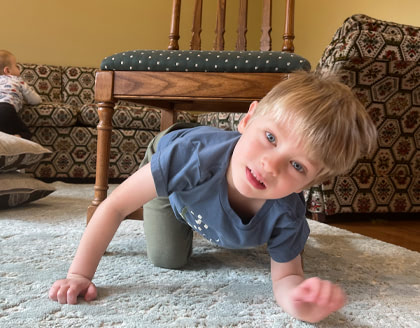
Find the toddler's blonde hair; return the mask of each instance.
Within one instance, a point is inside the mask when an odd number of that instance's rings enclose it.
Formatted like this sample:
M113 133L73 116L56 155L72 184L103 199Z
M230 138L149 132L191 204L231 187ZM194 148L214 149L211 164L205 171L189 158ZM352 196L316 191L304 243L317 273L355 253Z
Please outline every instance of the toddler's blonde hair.
M322 76L316 73L297 72L290 74L289 78L275 86L260 102L255 109L255 116L264 115L292 129L293 133L304 146L309 158L321 164L322 168L317 177L310 185L317 184L335 176L345 173L354 165L358 158L373 151L377 145L377 133L376 128L364 107L348 87L339 81L337 76Z
M0 75L3 75L4 73L4 68L10 65L12 56L14 56L12 53L6 50L0 50Z

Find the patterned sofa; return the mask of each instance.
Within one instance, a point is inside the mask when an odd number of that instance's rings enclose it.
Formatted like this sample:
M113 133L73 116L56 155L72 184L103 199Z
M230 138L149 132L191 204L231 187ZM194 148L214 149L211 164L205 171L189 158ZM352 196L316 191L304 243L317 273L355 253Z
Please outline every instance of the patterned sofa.
M347 175L341 176L314 187L308 193L308 209L314 219L326 221L345 218L350 215L353 219L356 213L361 217L366 213L380 213L376 217L387 216L398 217L403 212L407 216L419 217L420 205L420 28L378 20L364 15L355 15L345 20L343 26L339 28L320 60L317 70L322 73L336 72L341 74L342 82L350 86L359 99L364 105L377 126L378 132L378 148L373 154L360 160Z
M51 154L35 165L26 169L26 173L31 173L34 177L46 180L94 181L96 166L96 141L97 133L96 126L99 120L96 107L94 103L94 89L96 68L54 66L50 65L18 64L21 70L21 77L41 95L43 103L35 106L25 105L19 114L33 135L32 140L51 150ZM121 102L116 105L113 120L114 127L112 137L109 176L111 181L121 181L137 170L149 142L160 131L160 113L159 109L126 102ZM178 120L191 121L193 117L184 113L179 113Z

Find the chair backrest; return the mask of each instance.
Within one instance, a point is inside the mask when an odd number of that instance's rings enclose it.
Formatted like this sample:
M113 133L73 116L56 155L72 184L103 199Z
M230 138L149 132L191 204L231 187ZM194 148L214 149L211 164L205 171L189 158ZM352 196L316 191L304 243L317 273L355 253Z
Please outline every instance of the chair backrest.
M260 47L260 51L271 51L271 33L272 27L271 23L272 7L272 0L260 0L262 5L262 17ZM293 43L294 35L294 0L286 0L285 27L284 29L282 50L288 52L294 52L294 47ZM213 50L224 50L224 37L226 25L226 4L227 0L218 0L217 5L215 37L213 45ZM246 36L247 30L248 0L239 0L239 9L237 31L236 50L247 50L247 40ZM203 0L195 0L192 29L192 36L190 44L190 50L201 50L202 14L203 4ZM168 48L170 50L179 50L179 46L178 41L180 37L179 28L180 24L181 0L173 0L171 23L169 38L170 42Z

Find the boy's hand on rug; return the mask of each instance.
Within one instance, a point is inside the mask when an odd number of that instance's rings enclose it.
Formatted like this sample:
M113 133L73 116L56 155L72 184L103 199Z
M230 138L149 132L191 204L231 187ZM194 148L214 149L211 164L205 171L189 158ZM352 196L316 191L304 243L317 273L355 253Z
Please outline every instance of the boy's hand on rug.
M53 300L57 301L62 304L76 304L78 296L83 296L86 301L94 300L97 296L97 290L95 285L88 279L82 276L76 275L68 275L67 279L62 279L55 282L50 289L49 293L49 297Z
M346 301L346 296L342 289L337 285L329 281L320 279L316 277L313 277L305 280L292 291L291 295L292 301L299 310L306 313L305 317L307 317L306 321L313 322L317 322L323 319L333 312L337 311L345 305Z

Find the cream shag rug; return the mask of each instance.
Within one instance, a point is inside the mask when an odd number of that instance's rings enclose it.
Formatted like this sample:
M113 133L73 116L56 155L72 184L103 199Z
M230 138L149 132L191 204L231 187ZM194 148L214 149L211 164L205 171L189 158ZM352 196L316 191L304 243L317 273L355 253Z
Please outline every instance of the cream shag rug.
M85 226L86 209L93 196L93 185L77 185L55 182L56 191L48 197L23 207L0 211L0 327L259 327L315 327L290 317L275 304L272 294L269 267L269 258L264 246L257 249L234 251L217 248L201 238L195 238L194 253L189 265L182 271L168 270L153 267L146 258L142 221L124 221L102 260L94 280L99 289L99 299L89 303L82 301L77 305L61 305L48 299L47 294L50 286L57 279L65 276ZM348 305L315 326L318 327L420 327L420 254L398 247L316 222L310 221L311 235L305 250L305 271L308 277L316 275L340 283L348 294Z

